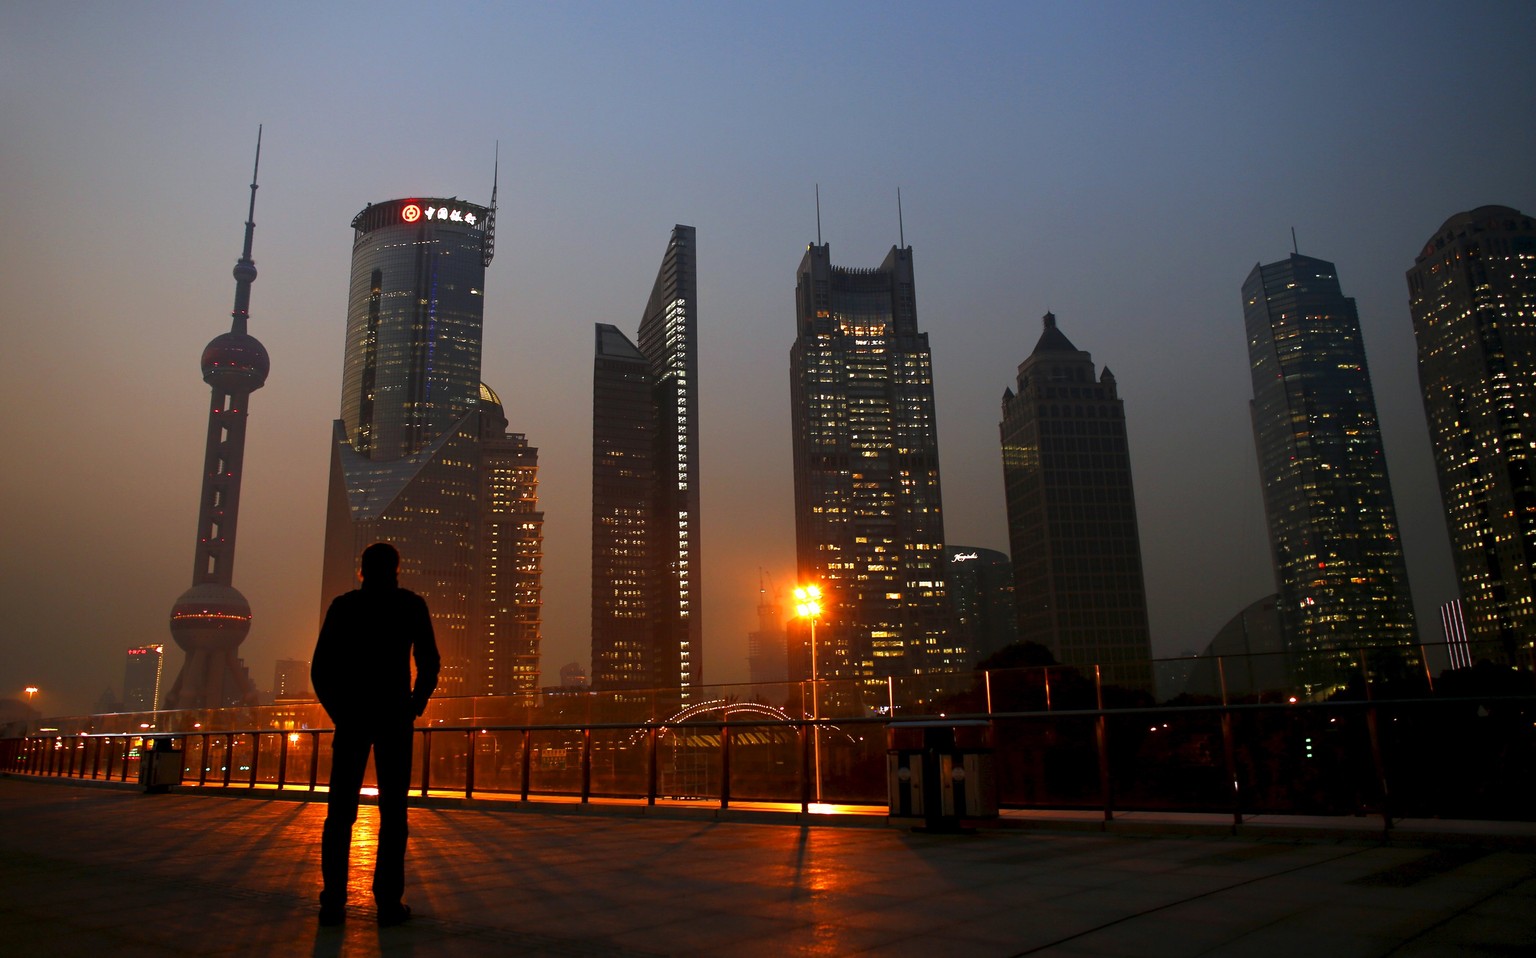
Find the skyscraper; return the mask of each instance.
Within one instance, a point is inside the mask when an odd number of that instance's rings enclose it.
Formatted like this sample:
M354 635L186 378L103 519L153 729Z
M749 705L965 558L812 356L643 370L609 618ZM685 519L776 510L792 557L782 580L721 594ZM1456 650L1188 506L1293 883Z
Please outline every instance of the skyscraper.
M1407 275L1423 396L1461 595L1467 641L1475 658L1532 668L1536 644L1536 461L1536 221L1509 207L1485 206L1450 217L1428 241Z
M155 643L131 648L127 650L123 689L122 711L133 712L157 711L161 706L164 654L164 644Z
M537 449L529 444L524 434L507 432L508 425L499 396L481 384L481 444L480 537L477 556L473 632L478 638L476 689L483 694L507 694L536 691L539 687L542 613L543 514L538 505Z
M796 293L797 333L791 356L797 573L801 582L821 587L823 612L816 626L817 676L874 682L885 677L951 671L964 667L963 650L956 644L948 592L931 359L926 334L918 330L911 247L895 246L878 269L852 269L832 266L829 245L809 245L799 267ZM791 669L804 658L791 649Z
M313 701L315 697L310 682L311 663L307 660L279 659L275 663L272 693L275 702Z
M788 681L788 659L787 636L783 619L783 608L778 595L760 581L759 600L757 607L758 629L748 634L748 657L749 681L753 684L783 683Z
M1014 599L1015 591L1011 561L1008 556L995 550L976 547L947 546L945 552L948 565L951 598L960 638L957 642L965 648L969 662L975 665L1005 647L1018 641L1017 618Z
M1000 432L1019 639L1048 646L1059 662L1086 670L1099 665L1104 682L1152 691L1150 639L1143 572L1123 400L1118 397L1116 379L1107 367L1097 377L1090 353L1078 350L1058 328L1054 314L1043 317L1044 329L1031 354L1018 366L1016 388L1004 389Z
M592 624L592 686L597 689L680 689L683 700L702 680L697 315L696 230L682 224L674 227L641 321L638 347L612 324L596 325L593 397Z
M236 654L250 627L251 611L246 599L232 584L232 578L250 394L263 386L271 366L263 345L247 332L251 284L258 275L251 257L254 229L254 206L260 147L259 131L242 253L233 270L236 286L230 331L213 338L202 353L203 379L211 388L192 586L178 598L170 614L170 629L177 644L186 652L186 658L165 702L169 709L213 708L257 702L256 692Z
M1284 260L1254 267L1241 288L1254 394L1250 406L1278 593L1277 608L1294 681L1308 695L1323 697L1360 674L1358 646L1374 649L1416 646L1413 608L1375 403L1354 300L1342 295L1334 264L1294 253ZM1367 652L1367 661L1386 662L1381 651Z
M528 649L537 654L537 611L516 604L538 602L537 570L527 550L537 553L541 518L528 518L533 545L508 540L508 511L534 514L525 494L537 452L505 434L506 419L497 396L479 380L485 273L493 254L494 197L490 209L453 198L413 198L370 204L353 219L354 238L340 419L334 421L321 611L332 597L355 586L357 556L372 541L390 541L401 553L400 583L427 599L443 659L438 688L446 695L482 694L517 687L517 675L529 678ZM513 581L526 570L536 582Z

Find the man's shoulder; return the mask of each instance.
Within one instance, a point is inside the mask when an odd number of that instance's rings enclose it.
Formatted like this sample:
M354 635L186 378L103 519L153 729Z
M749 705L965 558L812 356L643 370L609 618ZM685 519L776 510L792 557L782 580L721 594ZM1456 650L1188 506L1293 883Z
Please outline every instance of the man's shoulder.
M362 600L363 594L362 589L356 589L340 594L334 597L331 602L331 607L343 607L354 604Z
M402 588L396 588L397 600L406 603L426 607L425 599L416 593L408 589Z

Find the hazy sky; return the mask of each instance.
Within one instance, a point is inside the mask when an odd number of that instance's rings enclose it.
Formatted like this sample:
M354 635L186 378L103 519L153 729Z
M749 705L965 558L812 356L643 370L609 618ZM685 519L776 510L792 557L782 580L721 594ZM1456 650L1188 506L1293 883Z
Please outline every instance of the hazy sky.
M1524 3L887 3L0 4L0 299L5 311L0 366L0 699L34 683L46 713L86 711L105 687L120 691L125 648L165 640L173 675L183 656L169 641L168 610L191 580L207 395L197 362L205 342L228 328L257 124L264 124L250 330L269 349L273 372L253 399L235 577L256 615L242 655L264 689L276 658L308 658L317 624L330 424L338 413L352 218L366 203L419 194L489 201L495 143L502 159L497 254L487 279L483 378L502 396L511 425L539 448L546 537L544 674L588 655L592 324L612 322L633 336L673 224L698 228L706 681L742 681L761 568L787 586L793 570L789 373L795 268L816 231L813 189L820 183L823 235L838 266L876 267L897 239L897 188L915 264L919 320L932 345L948 541L1007 550L998 432L999 401L1053 309L1066 336L1116 374L1128 419L1155 651L1199 649L1233 613L1274 589L1247 408L1251 393L1238 288L1253 265L1285 257L1295 227L1302 252L1335 262L1362 319L1421 628L1437 637L1436 607L1455 592L1417 381L1404 275L1422 245L1452 213L1490 203L1536 211L1536 4Z

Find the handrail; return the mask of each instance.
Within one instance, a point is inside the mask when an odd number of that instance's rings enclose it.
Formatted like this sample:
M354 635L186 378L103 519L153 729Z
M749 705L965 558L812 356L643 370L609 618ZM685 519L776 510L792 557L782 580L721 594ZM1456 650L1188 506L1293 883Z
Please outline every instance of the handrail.
M1396 757L1382 746L1396 718L1448 709L1528 715L1536 706L1536 695L1480 696L1065 709L1059 708L926 715L781 718L725 712L713 719L691 718L682 721L434 724L416 730L421 734L419 795L512 796L524 803L540 796L573 797L582 802L642 797L650 806L669 794L711 799L723 810L744 800L732 783L740 748L752 748L751 729L780 729L792 737L758 745L786 750L778 763L789 775L777 780L775 803L811 811L812 729L841 729L844 754L869 760L874 744L851 745L860 728L898 726L907 722L982 723L1008 734L1017 724L1043 724L1051 736L1092 727L1083 743L1095 756L1097 795L1084 795L1089 807L1101 807L1106 820L1134 805L1120 795L1123 758L1115 753L1127 733L1126 722L1153 716L1168 720L1194 720L1181 727L1198 730L1206 717L1220 720L1211 733L1221 740L1208 765L1222 772L1229 787L1221 801L1207 801L1194 810L1231 812L1235 826L1252 806L1252 769L1243 769L1238 758L1244 748L1268 749L1269 744L1240 740L1248 731L1234 720L1244 716L1350 716L1354 739L1369 744L1354 760L1371 774L1371 790L1385 830L1392 827L1399 792L1392 774L1408 774L1401 745ZM319 792L323 740L333 729L245 728L230 730L50 733L0 740L0 772L61 778L127 781L145 744L167 739L180 745L184 757L197 754L199 770L183 783L203 787ZM707 796L691 786L663 786L659 754L678 733L677 747L697 750L701 743L686 736L691 732L720 737L711 757L700 751L694 756L714 786ZM621 774L609 765L607 774L635 775L636 789L596 788L595 738L609 745L606 755L637 749ZM534 748L535 736L569 736L557 746L579 756L576 765L540 766L541 775L574 776L576 784L550 788L534 781L535 757L544 762L549 747ZM485 735L497 737L496 753L509 759L483 777L477 767ZM879 792L868 775L857 794L838 803L873 808L881 805ZM1003 752L1014 762L1028 756L1006 741ZM510 749L502 749L501 736L518 736ZM518 766L511 782L496 776L513 768ZM1038 807L1085 807L1071 802ZM279 743L261 756L276 734ZM249 766L236 767L248 755Z

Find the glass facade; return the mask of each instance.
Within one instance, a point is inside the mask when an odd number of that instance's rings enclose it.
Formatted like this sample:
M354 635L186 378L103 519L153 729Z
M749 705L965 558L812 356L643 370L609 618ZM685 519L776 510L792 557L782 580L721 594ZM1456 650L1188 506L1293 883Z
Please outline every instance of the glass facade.
M159 710L162 700L162 683L164 656L164 645L157 643L127 649L123 686L122 711L138 712Z
M498 397L482 385L480 460L481 464L480 523L472 632L477 635L476 694L502 695L539 690L542 625L542 570L543 514L538 505L538 450L529 444L524 434L507 432L507 422Z
M469 412L478 395L482 330L485 227L490 210L453 199L428 198L372 204L353 219L354 235L341 415L354 450L374 460L395 460L417 452L450 429Z
M684 701L702 680L702 638L699 518L700 506L697 353L696 231L692 226L675 226L639 326L638 347L613 325L596 326L593 412L592 683L594 688L678 688Z
M1536 221L1514 209L1490 205L1453 216L1430 239L1407 275L1423 397L1433 445L1441 494L1459 582L1468 650L1472 658L1536 668L1536 407Z
M1343 296L1333 263L1295 254L1280 262L1255 266L1242 288L1254 396L1250 405L1278 592L1277 609L1295 683L1308 695L1323 698L1358 676L1354 647L1408 648L1407 657L1417 660L1414 614L1371 383L1354 300Z
M824 610L816 626L817 677L879 682L887 677L959 670L967 665L949 603L931 361L927 337L917 326L911 248L894 247L878 269L848 269L831 265L829 245L810 245L799 267L796 295L798 336L791 352L797 572L800 582L821 587ZM791 649L791 679L809 677L807 649ZM802 642L806 629L795 629Z
M1152 691L1150 634L1123 400L1118 397L1116 380L1107 368L1097 378L1090 353L1078 350L1057 327L1055 315L1046 313L1043 332L1030 356L1018 368L1016 388L1004 390L1000 433L1019 639L1047 645L1060 663L1088 670L1098 664L1105 683Z

